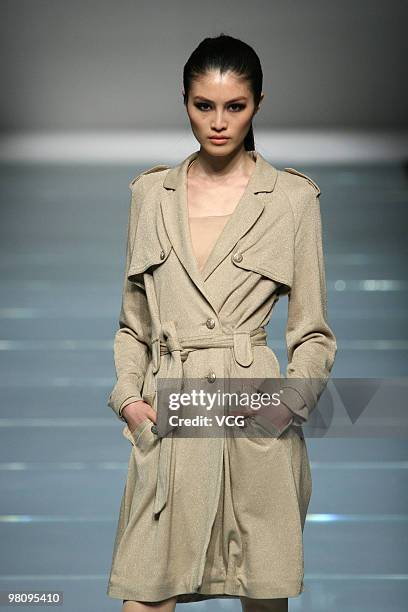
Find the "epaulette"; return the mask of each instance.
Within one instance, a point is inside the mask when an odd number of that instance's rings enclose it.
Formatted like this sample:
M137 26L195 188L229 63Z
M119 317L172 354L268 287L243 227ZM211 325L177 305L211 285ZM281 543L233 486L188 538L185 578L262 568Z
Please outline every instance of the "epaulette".
M170 166L169 166L161 164L150 168L142 172L131 180L129 184L129 189L133 185L144 175L149 174L154 172L158 172L170 168Z
M293 168L284 168L284 171L290 172L290 173L298 175L304 178L315 188L317 192L317 197L321 192L319 187L311 178L304 174Z

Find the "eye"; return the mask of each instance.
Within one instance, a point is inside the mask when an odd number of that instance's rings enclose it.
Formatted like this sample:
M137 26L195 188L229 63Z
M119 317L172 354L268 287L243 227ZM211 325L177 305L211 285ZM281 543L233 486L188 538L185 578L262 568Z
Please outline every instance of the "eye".
M209 104L203 102L199 103L201 102L195 104L195 106L200 110L204 111L207 110L202 107L209 107Z
M245 107L245 105L238 103L233 103L235 104L231 104L230 107L235 107L236 109L236 110L232 112L238 112L244 109Z
M230 108L236 109L231 112L238 112L244 109L246 105L239 103L234 103L229 106L229 108ZM208 103L203 102L199 102L194 105L200 110L206 112L210 106ZM208 108L203 108L206 107Z

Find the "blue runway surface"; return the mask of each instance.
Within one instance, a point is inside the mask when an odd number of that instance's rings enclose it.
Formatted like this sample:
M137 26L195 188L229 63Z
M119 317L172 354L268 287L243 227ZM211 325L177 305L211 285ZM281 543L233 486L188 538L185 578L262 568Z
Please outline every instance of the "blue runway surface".
M119 314L124 268L126 229L130 194L128 183L142 168L126 166L1 164L0 260L1 293L0 304L0 468L1 490L0 515L0 590L48 590L64 592L64 612L108 612L120 609L120 601L107 598L106 589L119 506L125 481L130 444L121 434L122 426L106 402L114 382L113 341ZM404 612L408 595L408 446L405 438L307 438L313 478L313 490L305 532L305 593L289 601L289 609L298 612ZM407 377L408 363L407 253L408 179L400 166L296 167L310 176L320 185L330 323L339 342L333 377ZM287 299L280 299L267 332L283 368L287 365L284 338ZM240 611L239 601L215 600L206 603L180 604L179 609Z

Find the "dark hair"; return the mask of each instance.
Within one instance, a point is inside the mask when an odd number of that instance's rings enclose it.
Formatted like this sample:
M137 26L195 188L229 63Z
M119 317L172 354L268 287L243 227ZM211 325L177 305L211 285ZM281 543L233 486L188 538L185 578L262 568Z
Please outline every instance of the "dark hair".
M263 74L259 58L251 46L240 40L222 33L218 36L213 38L206 37L192 53L183 69L184 104L187 104L188 96L194 78L211 70L219 70L222 74L231 71L248 82L254 98L255 106L259 104L262 91ZM245 150L250 151L255 150L252 121L250 128L245 138L244 143Z

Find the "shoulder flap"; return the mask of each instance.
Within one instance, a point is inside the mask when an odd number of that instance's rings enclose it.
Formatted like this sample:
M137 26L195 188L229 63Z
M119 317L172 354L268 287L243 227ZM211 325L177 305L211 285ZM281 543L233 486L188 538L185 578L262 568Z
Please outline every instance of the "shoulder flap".
M304 174L293 168L284 168L284 171L292 173L300 176L304 178L316 189L317 193L319 196L321 192L319 187L311 178Z
M161 164L152 167L142 172L131 180L129 184L129 188L130 188L144 175L165 170L170 168L170 166L169 166Z

